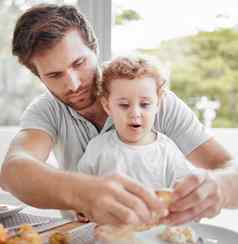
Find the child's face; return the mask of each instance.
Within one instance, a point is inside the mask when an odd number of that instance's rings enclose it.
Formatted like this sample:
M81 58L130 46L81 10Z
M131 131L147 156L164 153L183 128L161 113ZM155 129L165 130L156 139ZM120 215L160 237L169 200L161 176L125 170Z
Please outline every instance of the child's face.
M154 79L145 77L145 78L130 80L124 80L126 79L112 81L109 88L109 95L108 99L103 99L103 103L104 107L107 112L112 118L117 131L122 141L126 143L141 144L146 144L151 142L152 135L151 130L153 126L155 115L157 111L158 101L157 88L156 83Z

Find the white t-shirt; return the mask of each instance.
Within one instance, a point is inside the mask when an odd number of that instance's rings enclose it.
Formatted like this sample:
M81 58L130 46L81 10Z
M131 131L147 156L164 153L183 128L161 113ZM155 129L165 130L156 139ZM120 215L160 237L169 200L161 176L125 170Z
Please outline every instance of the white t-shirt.
M157 133L157 137L155 141L147 145L134 145L123 143L118 136L116 130L113 129L92 139L89 143L85 153L78 163L78 170L84 173L101 176L116 173L121 173L130 177L150 188L156 190L167 187L171 187L180 179L188 175L199 173L202 173L187 161L185 157L173 142L166 136L160 133Z
M113 128L112 122L109 118L100 132L97 129L92 123L83 117L76 111L69 106L63 103L49 92L46 92L31 103L25 111L21 119L20 125L22 129L36 129L44 131L51 137L55 144L54 151L59 167L65 170L75 171L78 162L82 156L90 140L99 134L109 130ZM154 129L168 136L177 145L184 155L187 155L199 146L207 141L211 136L202 125L188 106L172 92L167 89L161 100L156 117L154 125Z

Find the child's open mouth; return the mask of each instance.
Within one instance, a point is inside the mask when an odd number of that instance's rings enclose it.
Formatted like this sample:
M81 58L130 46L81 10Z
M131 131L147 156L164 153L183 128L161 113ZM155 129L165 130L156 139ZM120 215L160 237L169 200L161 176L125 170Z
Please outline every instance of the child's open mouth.
M133 128L140 128L141 126L141 124L130 124L129 126Z

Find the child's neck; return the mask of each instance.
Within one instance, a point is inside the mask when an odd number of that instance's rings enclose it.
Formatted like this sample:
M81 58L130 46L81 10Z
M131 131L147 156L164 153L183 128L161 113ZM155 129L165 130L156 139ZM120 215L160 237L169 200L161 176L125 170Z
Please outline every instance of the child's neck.
M148 145L154 142L155 140L156 142L157 137L157 133L154 131L152 130L142 138L140 139L142 140L130 142L131 141L124 141L120 136L119 134L120 140L121 140L125 143L129 145Z

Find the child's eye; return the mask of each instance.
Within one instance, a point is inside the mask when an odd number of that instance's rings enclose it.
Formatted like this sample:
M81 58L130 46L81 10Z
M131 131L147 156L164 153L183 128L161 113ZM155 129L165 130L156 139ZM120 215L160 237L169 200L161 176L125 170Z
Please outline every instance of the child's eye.
M143 108L146 108L150 106L152 104L148 103L142 103L139 105Z
M129 106L129 104L120 104L118 105L122 108L128 108Z

